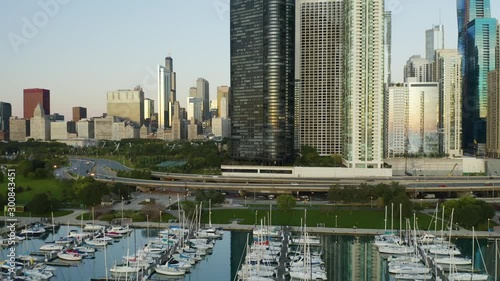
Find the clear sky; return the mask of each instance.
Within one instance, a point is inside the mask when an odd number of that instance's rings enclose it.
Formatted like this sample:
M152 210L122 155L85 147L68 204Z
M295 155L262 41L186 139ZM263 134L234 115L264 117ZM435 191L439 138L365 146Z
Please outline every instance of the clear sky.
M68 121L71 117L71 107L76 106L88 107L90 116L97 116L106 111L106 91L133 88L136 84L143 87L148 98L157 99L157 64L164 64L165 56L172 56L174 60L174 69L177 73L177 95L181 105L185 105L189 87L194 86L199 76L209 80L211 100L216 97L216 86L230 84L229 59L229 0L67 0L0 0L0 99L13 105L13 115L22 116L22 89L27 88L46 88L51 90L51 111L66 115ZM394 82L401 82L403 65L410 56L416 54L425 55L425 30L440 22L445 26L445 48L456 48L457 32L455 0L386 0L386 10L393 10L393 59L392 70ZM500 18L500 3L492 0L492 16Z

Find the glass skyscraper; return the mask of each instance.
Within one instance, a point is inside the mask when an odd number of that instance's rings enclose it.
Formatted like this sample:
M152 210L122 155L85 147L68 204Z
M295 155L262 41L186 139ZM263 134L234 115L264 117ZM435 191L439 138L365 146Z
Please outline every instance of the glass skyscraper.
M462 145L466 150L468 147L469 152L475 151L475 144L480 143L485 143L486 139L486 127L485 120L487 116L488 82L488 73L495 69L496 25L496 19L491 18L490 5L490 0L457 0L457 6L458 28L458 49L463 58L463 82L462 107L463 115L462 119L463 135Z
M232 94L230 108L230 115L232 119L231 133L232 139L231 148L232 158L237 161L248 162L258 164L279 165L291 162L293 158L294 146L294 80L295 0L231 0L230 5L231 83Z

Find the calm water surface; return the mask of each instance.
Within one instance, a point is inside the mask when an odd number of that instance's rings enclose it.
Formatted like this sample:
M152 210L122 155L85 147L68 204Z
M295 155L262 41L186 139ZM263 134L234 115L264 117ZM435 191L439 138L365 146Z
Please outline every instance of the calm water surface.
M324 259L328 274L328 280L333 281L362 280L391 280L387 270L386 261L379 254L373 243L373 237L361 237L330 235L323 235L321 239ZM216 280L221 281L233 281L237 271L247 240L247 232L230 232L226 231L222 240L218 240L214 248L212 255L208 255L200 262L183 278L172 279L155 274L151 275L153 280L206 281ZM88 280L92 278L100 278L105 276L105 263L110 268L116 263L120 263L129 250L131 255L148 241L149 237L154 238L157 234L157 230L152 229L148 230L144 229L135 229L128 238L123 238L118 242L108 246L105 260L103 250L97 251L94 259L86 259L70 267L57 267L56 276L50 279L59 281L68 280ZM16 255L23 255L35 251L46 241L52 241L68 234L68 227L62 226L55 235L49 234L40 239L33 239L25 241L17 246ZM481 250L490 275L494 275L495 257L494 241L480 240ZM472 248L470 239L455 240L464 255L470 256ZM484 269L482 259L476 245L476 268ZM0 258L7 259L7 249L2 249ZM69 229L78 229L76 226Z

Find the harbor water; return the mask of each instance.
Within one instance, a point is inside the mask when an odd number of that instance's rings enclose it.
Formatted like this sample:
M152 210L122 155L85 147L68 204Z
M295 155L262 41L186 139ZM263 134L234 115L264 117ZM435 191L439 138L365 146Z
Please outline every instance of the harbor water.
M316 250L323 252L323 258L327 270L328 280L333 281L362 280L392 280L387 270L387 262L378 252L373 243L373 237L360 237L336 235L321 235L321 247ZM110 244L105 250L99 249L92 258L86 258L79 262L72 263L69 267L57 266L55 276L49 280L64 281L89 280L93 278L102 278L106 276L106 265L108 269L108 278L112 278L109 269L115 264L121 264L124 256L134 254L138 249L146 244L149 239L157 237L158 229L135 229L130 235ZM207 280L228 281L234 281L246 245L248 236L248 232L225 231L223 239L217 241L212 254L206 256L193 268L190 273L181 278L167 277L152 273L149 280L156 280L203 281ZM79 230L79 227L71 227L61 226L55 234L49 233L41 237L26 240L16 246L16 256L27 255L33 252L38 252L44 241L54 241L68 234L69 230ZM475 268L483 269L483 258L491 276L494 276L495 269L495 240L480 240L480 252L475 245ZM464 255L470 256L472 252L471 239L460 239L454 241ZM3 260L7 259L8 249L3 248L0 257Z

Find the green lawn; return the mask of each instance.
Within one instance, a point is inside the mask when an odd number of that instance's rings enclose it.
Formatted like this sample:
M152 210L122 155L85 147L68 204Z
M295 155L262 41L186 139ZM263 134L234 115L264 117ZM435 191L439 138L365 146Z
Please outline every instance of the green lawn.
M327 211L316 209L307 210L307 226L316 226L323 223L327 227L335 227L337 216L337 227L344 228L351 228L355 226L358 228L379 229L384 229L384 210L376 209L360 209L356 210L340 209ZM235 219L239 219L241 224L254 224L257 212L257 221L259 222L266 217L266 223L268 219L269 209L258 209L253 208L249 209L222 209L212 210L212 223L217 224L227 224ZM272 214L272 225L278 225L299 226L304 216L304 210L297 208L287 213L277 209L273 209ZM428 228L431 217L425 214L418 213L417 218L420 230ZM202 217L202 222L208 223L208 212L205 212ZM394 218L394 228L399 230L399 219ZM391 226L391 220L389 215L387 226L388 230ZM403 226L406 225L403 218Z
M54 178L42 179L34 179L26 178L17 173L15 181L17 187L22 186L24 190L23 192L16 192L16 203L21 205L22 204L27 204L35 194L49 192L53 196L57 198L61 198L62 191L65 186L63 182L59 181ZM28 191L27 189L28 185L32 189Z

